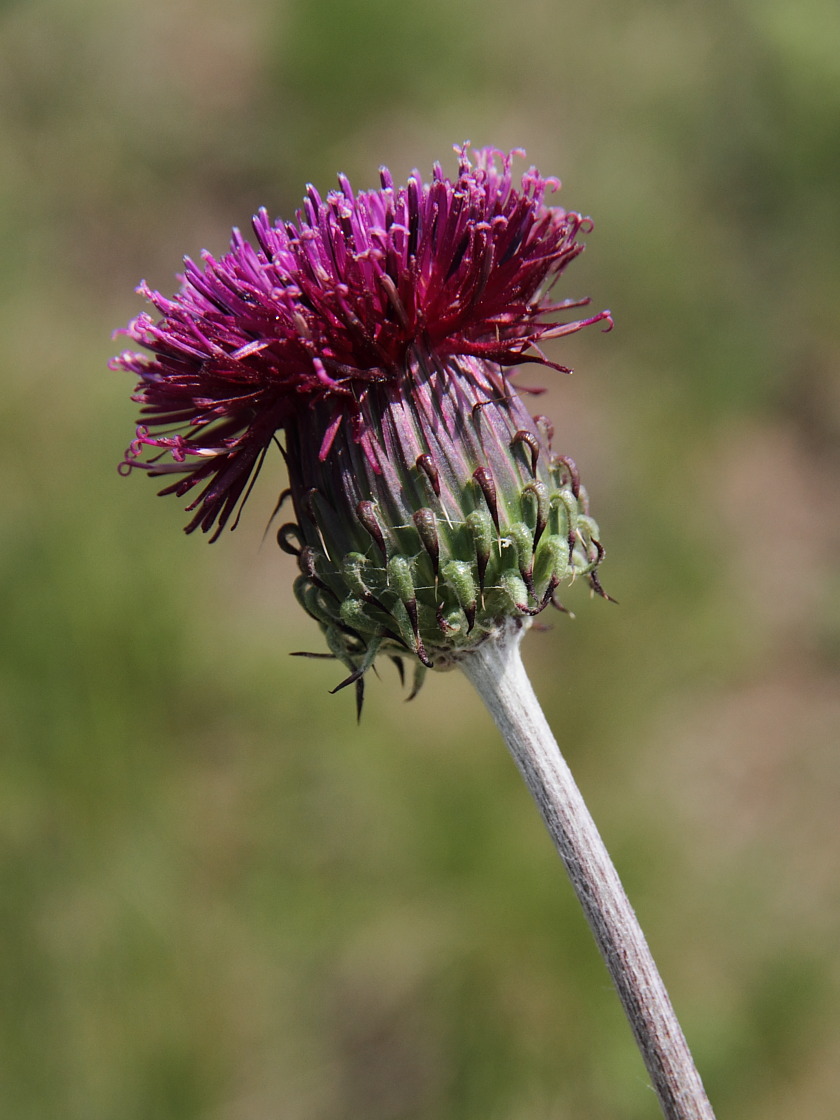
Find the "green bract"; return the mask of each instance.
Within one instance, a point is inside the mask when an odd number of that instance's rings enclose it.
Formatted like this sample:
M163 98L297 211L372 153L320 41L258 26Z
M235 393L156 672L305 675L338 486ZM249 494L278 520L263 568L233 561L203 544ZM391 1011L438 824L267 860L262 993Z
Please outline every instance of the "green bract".
M440 363L416 350L400 382L371 387L362 406L368 439L363 444L340 433L323 459L313 437L323 424L316 407L286 444L297 523L283 526L278 535L282 548L297 555L301 573L295 584L297 599L324 630L330 651L352 670L345 684L358 680L378 654L417 657L418 683L425 668L447 668L513 617L527 622L550 603L559 606L555 594L559 584L585 574L596 591L601 590L595 571L604 553L572 460L552 454L548 421L531 417L499 368L471 358Z

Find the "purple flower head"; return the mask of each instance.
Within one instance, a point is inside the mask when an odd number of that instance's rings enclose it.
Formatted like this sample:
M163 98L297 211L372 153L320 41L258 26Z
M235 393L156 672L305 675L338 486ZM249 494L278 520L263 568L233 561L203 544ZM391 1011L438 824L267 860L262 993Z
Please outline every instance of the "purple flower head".
M587 300L551 300L550 287L581 249L590 220L544 202L560 185L531 169L515 184L509 155L487 148L470 158L465 144L453 181L436 165L427 185L415 171L403 188L382 168L381 189L355 194L344 176L324 201L311 186L293 222L272 221L263 209L254 218L255 247L234 230L229 252L218 260L204 252L201 265L187 259L179 293L171 300L141 284L158 317L142 313L122 332L149 353L123 352L111 366L137 375L141 421L121 468L177 477L161 493L191 494L187 529L220 532L244 500L271 444L281 432L297 522L280 530L281 544L300 558L299 598L324 627L332 651L360 675L378 651L415 654L422 665L442 665L479 637L509 613L529 617L552 600L560 578L584 571L598 589L595 569L602 555L573 463L551 455L547 420L531 418L511 384L507 367L532 361L565 370L545 357L540 344L599 321L611 326L609 311L571 321L567 314Z
M111 365L140 376L135 400L142 405L142 419L124 467L142 466L155 475L174 473L184 476L166 490L182 496L204 483L188 508L197 511L187 529L222 529L274 437L316 401L326 402L329 418L320 450L323 458L339 427L349 421L356 441L368 443L359 407L372 384L401 379L409 353L416 348L440 358L471 356L505 367L529 361L552 365L538 349L540 343L609 317L606 311L582 321L563 322L563 314L587 301L551 302L546 289L584 245L575 238L589 226L588 218L544 205L544 195L560 185L530 169L517 189L511 176L511 156L487 149L476 152L474 167L463 146L457 180L449 181L437 164L429 185L415 171L404 188L395 189L387 168L381 171L382 190L354 194L346 178L323 202L312 186L294 222L273 222L262 209L253 222L257 249L234 230L230 252L219 260L204 252L201 266L187 259L180 292L171 301L143 284L139 288L161 317L140 314L123 332L152 355L124 352Z

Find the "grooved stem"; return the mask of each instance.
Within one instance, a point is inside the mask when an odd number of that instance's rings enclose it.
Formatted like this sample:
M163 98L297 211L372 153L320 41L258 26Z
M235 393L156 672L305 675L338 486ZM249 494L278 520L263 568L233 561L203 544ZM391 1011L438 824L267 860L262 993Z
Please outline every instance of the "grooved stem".
M483 643L459 662L459 666L475 686L500 730L538 806L567 871L623 1005L666 1120L714 1120L714 1115L667 993L638 922L607 851L548 724L521 660L519 648L524 630L518 624Z

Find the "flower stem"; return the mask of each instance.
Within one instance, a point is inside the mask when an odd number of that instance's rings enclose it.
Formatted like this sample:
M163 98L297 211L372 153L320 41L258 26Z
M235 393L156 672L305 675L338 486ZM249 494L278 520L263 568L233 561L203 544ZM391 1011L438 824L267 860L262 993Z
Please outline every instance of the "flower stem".
M667 993L641 929L612 862L571 773L562 756L525 671L519 648L524 629L518 626L484 642L458 663L479 693L498 726L538 806L564 864L618 992L657 1095L666 1120L714 1120L714 1115Z

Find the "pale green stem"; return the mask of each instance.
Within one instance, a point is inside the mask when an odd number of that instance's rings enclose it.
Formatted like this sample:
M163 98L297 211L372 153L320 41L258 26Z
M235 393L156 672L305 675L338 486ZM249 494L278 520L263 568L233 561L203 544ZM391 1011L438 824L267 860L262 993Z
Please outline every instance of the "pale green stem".
M667 993L644 936L609 855L546 720L523 665L519 649L524 630L516 623L496 638L490 638L463 658L458 664L480 694L502 734L538 806L567 871L623 1005L666 1120L714 1120L714 1115Z

